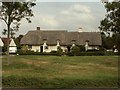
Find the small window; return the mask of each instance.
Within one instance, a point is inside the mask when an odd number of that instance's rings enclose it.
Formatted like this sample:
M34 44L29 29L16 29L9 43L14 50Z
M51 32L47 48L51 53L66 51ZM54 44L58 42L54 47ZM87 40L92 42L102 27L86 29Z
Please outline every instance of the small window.
M45 46L45 49L48 49L48 46Z
M75 44L76 40L72 40L72 44Z

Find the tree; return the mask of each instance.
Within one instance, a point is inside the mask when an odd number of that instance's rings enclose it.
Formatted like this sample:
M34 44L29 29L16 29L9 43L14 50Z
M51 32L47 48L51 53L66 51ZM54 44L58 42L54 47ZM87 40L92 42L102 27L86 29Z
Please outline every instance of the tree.
M14 24L16 25L12 28L10 28L10 37L13 38L14 38L15 33L19 30L19 27L20 23L16 23L18 24ZM3 35L7 35L8 33L7 34L7 29L4 29L2 33Z
M119 2L107 2L105 5L106 11L107 11L105 19L101 21L101 26L99 28L103 31L109 32L118 33L120 34L120 0L117 1Z
M11 26L15 25L17 30L18 27L19 28L20 23L18 23L22 20L20 19L26 18L26 20L30 23L31 22L30 17L34 16L33 15L32 7L36 5L35 4L34 1L31 1L27 0L27 2L23 2L19 0L19 2L2 2L2 6L1 11L0 19L4 21L7 27L6 31L8 40L7 41L7 54L9 58L9 43L10 33L12 29L13 31L13 27Z
M113 2L115 1L111 2L106 2L105 4L106 12L107 10L105 18L101 21L100 27L99 27L102 32L107 32L108 34L112 32L113 35L115 35L114 38L115 41L118 40L119 42L120 38L120 0L117 1L119 2ZM119 50L120 46L120 43L116 43L118 42L115 43L114 41L114 46L115 44L118 49L120 52L120 48Z
M71 48L71 52L74 56L79 55L80 51L80 47L76 46L74 46Z
M17 46L17 49L21 49L20 39L21 40L23 36L24 35L19 35L16 39L15 37L15 42Z

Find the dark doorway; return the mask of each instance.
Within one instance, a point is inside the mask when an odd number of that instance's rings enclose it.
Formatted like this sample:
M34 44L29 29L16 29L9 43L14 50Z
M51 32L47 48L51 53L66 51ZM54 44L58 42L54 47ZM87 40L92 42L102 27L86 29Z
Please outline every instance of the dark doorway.
M69 46L67 46L68 52L70 52L71 47Z
M43 46L40 46L40 51L42 54L43 50Z

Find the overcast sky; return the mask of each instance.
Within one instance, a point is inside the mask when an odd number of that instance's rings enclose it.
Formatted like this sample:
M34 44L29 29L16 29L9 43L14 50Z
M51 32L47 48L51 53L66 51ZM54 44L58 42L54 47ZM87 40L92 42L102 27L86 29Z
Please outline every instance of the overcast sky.
M83 31L87 32L94 31L98 31L98 26L100 25L100 21L105 17L105 9L102 3L100 2L76 2L78 3L72 2L37 2L35 7L33 9L34 15L35 16L31 18L32 22L32 23L29 24L24 18L21 22L20 30L16 33L17 36L21 34L25 35L28 31L33 30L35 30L37 26L38 27L41 27L41 29L52 30L60 30L60 29L64 30L73 31L77 31L79 27L82 27L83 29ZM4 25L1 26L4 28ZM1 32L0 35L2 35Z

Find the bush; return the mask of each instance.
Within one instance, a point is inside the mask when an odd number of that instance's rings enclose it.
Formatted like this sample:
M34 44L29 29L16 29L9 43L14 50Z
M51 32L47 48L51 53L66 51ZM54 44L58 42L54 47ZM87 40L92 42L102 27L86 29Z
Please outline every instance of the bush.
M108 56L113 55L120 55L119 52L115 52L108 51L104 52L104 55Z
M23 51L25 50L19 50L18 49L17 54L22 55L58 55L55 53L48 53L42 52L44 53L39 52L35 52L30 50L26 50L26 52Z
M57 55L59 56L63 55L63 51L60 46L59 48L58 46L57 51Z
M109 52L99 51L95 51L97 52L80 52L75 55L76 56L105 56L116 55L120 55L119 53ZM74 55L71 51L70 53L69 51L68 56L73 56Z
M81 50L77 48L79 47L76 47L72 49L72 51L67 53L68 56L105 56L116 55L120 55L120 53L119 52L115 52L101 51L94 51L82 52L78 51ZM59 51L51 51L50 53L44 52L43 53L37 52L32 51L28 50L25 52L23 50L19 50L18 49L17 54L22 55L54 55L59 56L63 55L63 51L60 47L58 50Z
M103 56L104 54L104 52L82 52L81 51L80 56Z
M76 56L79 55L80 51L80 48L78 46L74 46L74 48L73 46L69 54L74 55L72 56Z
M80 48L80 52L85 52L85 46L81 45Z
M103 47L101 47L100 46L99 51L105 51L107 50Z

